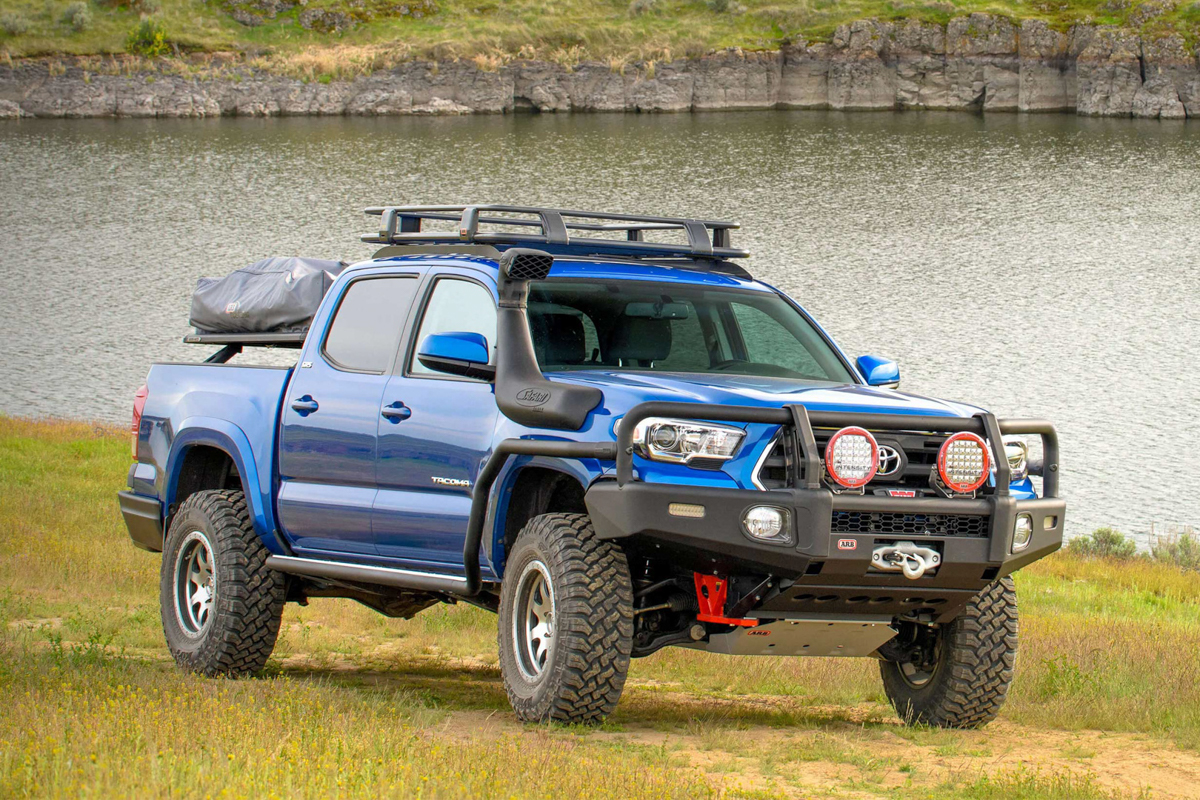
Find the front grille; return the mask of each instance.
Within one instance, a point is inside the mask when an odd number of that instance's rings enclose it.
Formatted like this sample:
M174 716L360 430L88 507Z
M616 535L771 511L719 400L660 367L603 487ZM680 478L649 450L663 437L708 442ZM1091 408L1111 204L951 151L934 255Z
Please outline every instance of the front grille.
M868 485L894 488L928 489L931 485L938 452L949 434L882 431L873 431L879 443L904 452L903 468L896 474L878 476ZM768 448L754 475L755 484L763 489L781 489L800 484L804 477L803 465L793 452L793 437L785 427ZM814 432L818 448L818 459L823 460L825 447L834 430L817 428Z
M985 516L965 515L845 512L833 512L831 533L840 534L867 534L885 536L939 536L984 538L988 536L989 518Z

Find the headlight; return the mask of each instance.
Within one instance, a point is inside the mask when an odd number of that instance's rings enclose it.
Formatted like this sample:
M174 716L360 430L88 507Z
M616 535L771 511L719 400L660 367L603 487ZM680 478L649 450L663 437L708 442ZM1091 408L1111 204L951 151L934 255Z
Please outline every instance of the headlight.
M1004 444L1007 458L1012 475L1012 481L1021 481L1028 477L1028 446L1024 441L1005 437Z
M745 431L735 427L664 418L648 418L637 425L633 433L634 446L640 455L657 461L688 464L696 460L710 459L723 462L733 457L745 436Z
M990 459L986 442L976 434L965 432L960 432L948 438L939 451L937 462L938 472L945 486L954 492L965 494L973 492L985 483L990 470Z

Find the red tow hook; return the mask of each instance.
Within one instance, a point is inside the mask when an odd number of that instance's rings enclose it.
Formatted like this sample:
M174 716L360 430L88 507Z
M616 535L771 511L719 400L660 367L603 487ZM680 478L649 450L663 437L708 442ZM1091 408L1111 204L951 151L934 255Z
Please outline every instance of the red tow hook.
M697 616L697 621L745 627L756 627L760 620L731 618L724 616L727 593L727 581L720 576L710 575L694 572L694 580L700 612Z

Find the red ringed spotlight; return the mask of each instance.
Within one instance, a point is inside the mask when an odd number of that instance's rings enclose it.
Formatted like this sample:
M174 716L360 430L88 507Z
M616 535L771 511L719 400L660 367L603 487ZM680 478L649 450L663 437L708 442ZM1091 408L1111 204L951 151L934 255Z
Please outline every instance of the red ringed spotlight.
M967 494L973 492L983 485L990 473L990 458L986 442L976 434L968 432L959 432L948 438L939 451L937 462L938 473L945 486L955 493Z
M852 426L838 430L830 439L825 450L825 464L828 474L837 484L850 489L862 487L874 478L878 469L878 445L872 434L863 428Z

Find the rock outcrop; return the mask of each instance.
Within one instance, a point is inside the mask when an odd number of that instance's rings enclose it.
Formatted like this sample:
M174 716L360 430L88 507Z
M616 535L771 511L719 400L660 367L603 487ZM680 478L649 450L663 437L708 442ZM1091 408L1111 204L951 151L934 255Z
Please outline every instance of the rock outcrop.
M724 51L695 59L633 64L617 70L608 64L586 63L571 66L522 60L487 71L470 62L412 62L351 80L304 81L233 65L186 77L167 66L153 72L104 75L77 65L51 70L51 62L31 59L0 67L0 117L165 117L311 115L380 115L587 111L663 112L776 108L826 108L852 110L935 109L1018 112L1074 112L1085 115L1178 119L1200 116L1200 62L1180 35L1151 39L1126 29L1087 25L1060 32L1035 19L1016 24L1003 17L977 13L953 19L945 27L912 21L895 23L864 19L838 28L830 42L791 44L776 52ZM260 0L254 8L267 12L282 0Z

